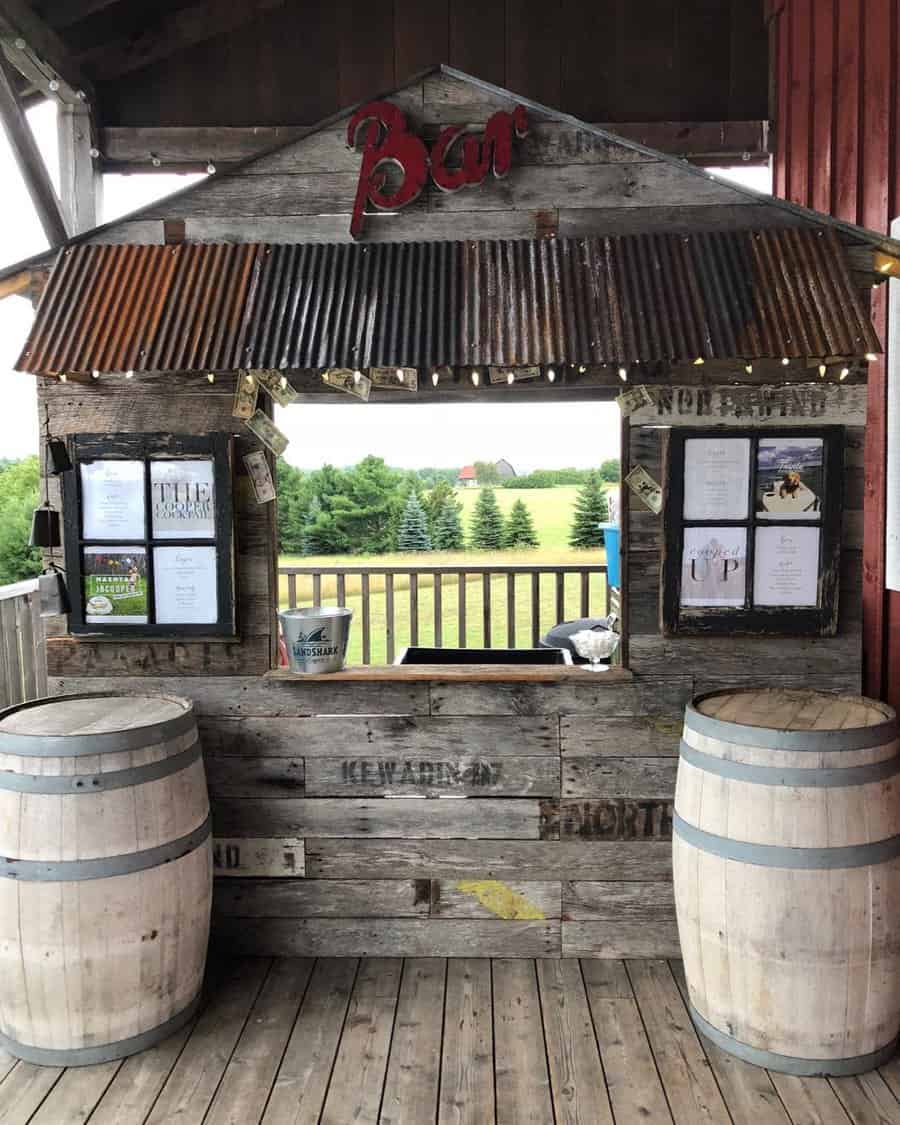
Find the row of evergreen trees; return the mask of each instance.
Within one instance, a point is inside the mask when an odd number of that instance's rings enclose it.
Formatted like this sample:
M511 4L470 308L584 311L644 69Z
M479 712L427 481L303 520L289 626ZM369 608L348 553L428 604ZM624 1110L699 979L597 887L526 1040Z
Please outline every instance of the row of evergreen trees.
M397 546L399 551L460 550L466 546L460 514L460 505L452 496L444 499L431 521L425 507L415 492L410 492L405 505L397 539ZM504 520L492 488L486 488L479 495L474 510L468 545L472 549L481 550L538 547L539 541L530 512L522 500L517 498Z
M417 473L389 468L380 458L368 457L351 468L339 470L331 466L305 473L280 460L278 464L278 516L280 548L283 553L305 555L352 554L376 555L395 550L491 550L540 545L531 513L522 499L517 499L504 519L492 488L480 489L467 534L464 530L456 489L442 470L428 470ZM607 517L603 473L596 471L587 474L578 494L570 539L572 547L593 547L603 542L596 525Z

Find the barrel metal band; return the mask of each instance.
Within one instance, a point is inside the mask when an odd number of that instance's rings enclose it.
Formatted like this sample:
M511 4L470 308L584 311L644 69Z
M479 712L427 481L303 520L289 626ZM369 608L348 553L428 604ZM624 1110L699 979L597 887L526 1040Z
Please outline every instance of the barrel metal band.
M159 1026L133 1037L106 1044L82 1048L62 1049L43 1048L19 1042L0 1033L0 1046L14 1056L28 1063L46 1066L60 1067L93 1065L118 1059L143 1051L163 1041L188 1023L198 1011L203 995L198 993L197 997L184 1009Z
M0 752L28 757L75 757L139 749L158 744L190 731L197 724L192 706L186 706L183 713L162 721L121 731L111 731L73 735L41 735L19 734L0 728ZM36 700L0 711L0 720L25 709L52 702L96 697L89 694ZM170 700L174 697L161 697Z
M723 1032L711 1024L689 1003L690 1015L698 1030L717 1046L734 1056L757 1066L792 1075L804 1077L827 1076L849 1076L873 1070L888 1061L895 1053L898 1042L897 1036L884 1046L873 1052L862 1056L834 1059L815 1059L784 1055L751 1046Z
M753 765L720 758L700 752L682 740L680 746L680 757L691 765L706 772L735 780L774 786L788 786L804 788L835 787L848 787L880 782L900 773L900 755L882 761L844 769L836 768L788 768Z
M88 795L135 786L162 779L188 768L201 757L201 747L199 741L195 741L187 750L168 758L138 766L116 771L86 775L50 776L17 774L6 771L0 772L0 790L5 790L44 795Z
M731 839L703 831L688 823L676 811L673 816L673 832L687 843L707 853L740 862L763 867L816 870L853 868L887 862L900 856L900 835L871 843L831 848L808 848L758 844Z
M211 832L211 817L207 816L203 824L187 835L157 847L133 853L89 860L63 861L49 862L19 859L0 856L0 877L12 878L24 881L70 882L114 877L131 874L172 862L195 850L207 840Z
M698 710L698 704L722 692L716 691L696 696L685 708L685 727L697 733L732 743L758 748L787 751L806 751L821 752L865 749L880 746L898 738L898 725L896 716L871 726L812 731L781 730L773 728L736 723L706 715Z

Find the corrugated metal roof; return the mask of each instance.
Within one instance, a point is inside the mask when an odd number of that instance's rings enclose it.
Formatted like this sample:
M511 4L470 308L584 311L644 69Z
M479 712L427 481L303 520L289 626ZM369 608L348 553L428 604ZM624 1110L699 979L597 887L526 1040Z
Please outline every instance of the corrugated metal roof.
M787 228L756 231L519 240L362 244L185 244L177 246L79 245L63 251L51 278L17 368L38 373L105 371L186 371L211 369L471 365L532 365L552 363L623 363L732 358L858 356L881 348L853 284L835 231Z

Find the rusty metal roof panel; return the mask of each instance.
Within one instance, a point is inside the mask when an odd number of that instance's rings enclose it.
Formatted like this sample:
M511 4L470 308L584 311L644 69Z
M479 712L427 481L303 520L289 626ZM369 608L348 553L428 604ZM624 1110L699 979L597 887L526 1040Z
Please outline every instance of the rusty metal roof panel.
M881 348L854 285L835 232L788 228L753 231L488 241L355 244L184 244L176 246L80 245L62 252L17 367L36 373L396 366L590 364L740 358L858 356Z

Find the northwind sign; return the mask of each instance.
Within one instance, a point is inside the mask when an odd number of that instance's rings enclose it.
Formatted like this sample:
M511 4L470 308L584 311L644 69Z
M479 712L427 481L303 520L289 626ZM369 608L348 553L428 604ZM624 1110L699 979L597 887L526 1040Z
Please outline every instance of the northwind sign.
M526 108L517 105L510 114L502 110L492 115L481 135L470 132L464 125L451 125L442 130L430 151L422 139L410 132L404 111L388 101L374 101L356 111L348 124L347 146L354 149L361 147L362 157L358 186L349 230L354 240L361 235L366 202L381 210L399 210L416 199L424 188L430 173L433 183L442 191L451 192L483 182L490 170L496 178L503 178L511 168L513 138L528 135ZM388 184L391 172L395 183Z

